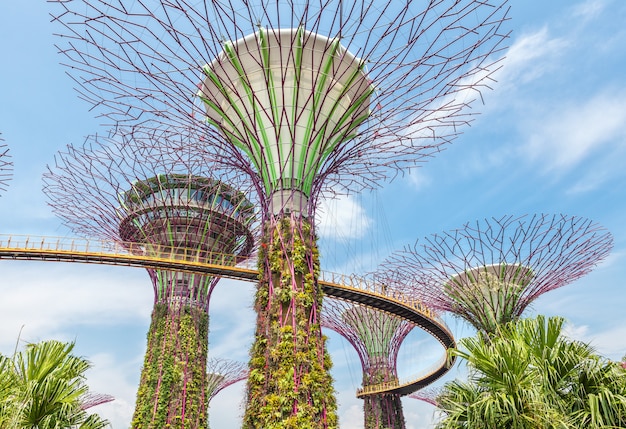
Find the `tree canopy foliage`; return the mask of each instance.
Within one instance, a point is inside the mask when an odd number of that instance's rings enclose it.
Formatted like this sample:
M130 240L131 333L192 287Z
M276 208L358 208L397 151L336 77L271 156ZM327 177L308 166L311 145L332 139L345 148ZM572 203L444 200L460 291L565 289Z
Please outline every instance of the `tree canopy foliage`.
M89 414L86 410L89 406L89 392L85 380L85 372L92 366L86 359L73 355L74 343L65 343L57 341L44 341L34 344L28 344L24 350L16 353L11 357L0 355L0 427L4 429L101 429L108 426L108 422L95 414Z
M547 318L540 316L533 319L522 319L500 326L494 336L480 333L473 337L460 340L460 348L450 352L468 361L469 376L467 381L454 381L447 383L438 399L443 418L437 425L437 429L478 428L519 429L626 428L626 372L620 363L613 362L598 356L590 345L569 339L562 332L564 319L557 317Z

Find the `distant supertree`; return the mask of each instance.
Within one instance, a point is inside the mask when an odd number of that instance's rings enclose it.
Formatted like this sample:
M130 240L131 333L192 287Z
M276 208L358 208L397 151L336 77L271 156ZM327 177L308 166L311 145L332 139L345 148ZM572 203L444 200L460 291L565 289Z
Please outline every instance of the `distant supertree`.
M542 294L565 285L586 274L609 254L613 242L611 234L590 220L574 216L543 214L523 217L505 216L466 224L463 228L428 237L424 241L398 251L382 264L378 276L406 292L418 297L434 308L451 312L464 319L482 333L494 333L499 325L519 318L527 307Z
M402 342L413 328L414 324L389 314L377 310L335 299L326 299L321 315L322 326L332 329L346 339L355 349L360 359L363 372L362 386L365 388L383 383L398 383L397 364L397 357ZM364 397L364 429L384 428L395 429L402 429L406 427L400 394L373 394Z
M9 148L5 143L0 132L0 193L7 191L8 182L12 177L13 168L13 164L11 160L10 161L11 156L9 152Z
M238 382L246 379L249 373L247 365L241 362L218 358L210 358L207 368L207 388L208 404L221 391L227 387Z
M238 382L246 379L249 373L247 365L241 362L218 358L210 358L207 367L208 382L207 385L208 400L209 402L221 391L227 387Z
M91 137L80 147L68 146L67 150L57 155L55 164L44 177L46 194L54 211L74 232L87 237L104 239L123 244L132 252L184 259L189 258L235 264L251 254L254 242L252 230L255 217L253 207L244 194L228 183L227 177L212 177L209 166L191 151L188 142L193 136L163 132L158 134L137 131L114 139ZM132 425L133 428L206 428L206 413L209 396L206 371L208 342L208 310L211 293L219 279L208 276L156 269L148 269L156 293L146 352ZM224 261L223 254L235 255Z
M324 1L240 0L137 2L130 4L121 0L73 0L53 2L59 7L54 19L64 27L60 51L65 55L82 96L113 122L200 129L207 137L199 147L224 165L249 174L259 192L264 231L259 257L260 279L255 307L258 314L255 341L252 347L244 428L277 427L335 428L336 406L329 371L330 365L319 323L322 295L317 281L319 262L313 217L321 191L342 192L377 186L383 179L430 156L458 135L461 126L472 120L468 106L487 86L499 62L506 33L500 28L507 14L506 0L417 1L361 0L344 4L341 0Z
M408 397L414 399L422 401L430 404L434 406L438 407L438 398L442 391L442 387L436 387L431 386L424 388L417 391L408 395Z

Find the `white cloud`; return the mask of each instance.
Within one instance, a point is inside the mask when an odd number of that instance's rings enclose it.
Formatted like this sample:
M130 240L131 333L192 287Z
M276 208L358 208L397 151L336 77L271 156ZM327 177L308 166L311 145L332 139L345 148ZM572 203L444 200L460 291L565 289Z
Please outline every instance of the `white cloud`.
M109 267L66 263L2 261L3 269L3 298L0 302L0 313L3 319L0 325L0 348L4 350L13 346L20 329L24 326L21 338L26 341L37 341L54 336L71 341L76 335L66 329L80 325L113 325L138 321L149 317L153 294L150 281L144 270L116 267Z
M528 141L522 149L522 153L532 161L541 163L547 171L560 170L566 170L576 166L584 159L596 153L601 149L613 146L624 146L626 142L626 94L624 90L609 92L603 92L588 100L572 101L553 106L550 111L533 118L528 125L532 130L529 134Z
M414 190L421 190L427 187L432 183L432 179L422 171L422 169L417 168L411 170L408 175L408 182L410 183Z
M535 32L521 35L510 47L507 52L502 69L496 74L496 78L500 84L496 95L503 99L509 91L514 91L520 86L529 82L536 80L560 65L559 59L570 44L567 40L560 38L551 38L547 26Z
M320 236L325 237L330 237L342 239L350 239L364 237L370 229L372 221L367 215L364 210L355 197L351 196L341 196L333 199L325 199L320 202L320 206L317 217L317 231Z
M572 12L572 16L576 18L581 18L585 21L591 20L599 16L604 10L606 6L606 1L600 0L588 0L574 6Z

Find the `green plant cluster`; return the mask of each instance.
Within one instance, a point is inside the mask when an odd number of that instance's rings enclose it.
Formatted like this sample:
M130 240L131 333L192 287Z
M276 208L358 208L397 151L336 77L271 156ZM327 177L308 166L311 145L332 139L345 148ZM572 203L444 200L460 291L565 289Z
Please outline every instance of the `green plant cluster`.
M148 335L148 342L132 424L132 429L198 429L207 427L206 370L208 346L208 316L206 312L194 306L170 307L164 304L156 304L153 312L151 324Z
M92 366L88 361L73 354L74 343L64 343L52 340L28 345L25 350L8 357L0 355L0 429L103 429L109 426L109 422L85 410L91 405L85 402L89 397L89 390L85 382L85 372Z
M331 429L337 427L336 405L331 377L329 371L332 365L317 318L321 309L322 293L317 281L319 270L319 256L311 225L307 220L295 217L282 219L267 228L262 240L259 262L260 279L257 291L255 305L258 314L255 339L251 351L246 410L243 423L244 429Z
M557 317L538 316L533 319L522 319L500 326L494 335L478 334L474 337L461 339L460 343L461 349L450 352L468 361L469 379L465 382L457 380L447 383L437 400L445 418L436 427L442 429L482 428L493 429L578 429L626 428L626 373L620 363L612 362L598 356L588 344L566 338L562 333L564 319Z

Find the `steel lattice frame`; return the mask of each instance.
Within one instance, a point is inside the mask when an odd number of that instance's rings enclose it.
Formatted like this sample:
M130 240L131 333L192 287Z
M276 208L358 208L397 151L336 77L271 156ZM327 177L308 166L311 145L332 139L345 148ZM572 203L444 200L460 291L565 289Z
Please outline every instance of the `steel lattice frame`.
M13 171L13 162L10 160L11 156L9 152L9 147L5 143L0 132L0 194L6 191L8 186L8 182L11 180Z
M209 403L220 391L240 381L245 380L248 376L249 372L246 364L240 362L219 358L210 358L207 366L208 386L207 390Z
M221 160L234 168L247 170L265 190L264 204L270 204L268 193L274 192L272 180L289 178L307 185L308 198L316 198L321 188L333 193L341 189L351 190L380 185L380 180L441 150L441 146L453 140L476 113L467 108L492 83L492 74L498 67L508 33L500 26L507 18L507 0L414 1L386 2L360 0L346 4L339 0L325 2L265 0L257 2L172 0L165 2L126 2L122 0L49 0L55 7L52 18L61 25L59 48L82 97L115 124L159 123L179 127L199 127L223 156ZM311 133L305 147L319 145L320 154L303 161L302 177L294 176L293 151L281 153L277 177L266 176L270 161L266 134L295 134L297 121L290 116L308 107L315 92L317 110L326 98L334 100L351 90L364 92L363 98L354 98L362 114L344 115L339 126L324 114L306 116ZM228 73L244 56L253 58L261 68L277 61L279 69L291 68L289 75L278 73L263 75L273 82L266 87L267 95L257 94L249 77L228 83L220 73ZM205 102L218 100L205 85L212 79L227 102L247 102L235 116L245 136L233 145L233 123L216 123L216 116L228 114L222 107L208 108ZM336 75L332 83L322 84L323 73L303 67L302 52L308 56L307 42L327 58L336 53L334 62L323 63ZM276 89L301 85L292 74L313 73L313 88L293 106L278 96L292 94ZM282 58L262 56L260 45L273 49L280 45ZM315 140L328 128L333 128L328 143ZM355 68L348 72L341 65L348 56ZM279 128L264 131L257 128L257 123ZM264 152L255 157L260 145Z
M258 191L264 228L259 255L260 280L256 298L257 326L251 355L244 428L274 427L332 428L337 426L336 408L329 371L331 365L319 324L322 296L318 283L319 261L313 222L317 199L324 192L337 193L377 186L385 179L441 150L473 116L468 107L490 83L492 74L498 67L507 34L501 27L508 14L507 0L395 1L360 0L346 4L339 0L325 2L265 0L259 2L170 0L158 2L111 0L54 0L53 20L60 24L63 38L59 44L82 97L116 125L122 124L197 130L207 137L197 148L222 166L248 174Z
M398 382L397 365L397 357L402 343L415 325L389 314L362 306L335 299L326 299L321 315L322 326L333 330L341 335L354 347L360 359L363 373L363 387L384 383ZM402 405L399 394L380 394L364 396L364 428L371 429L383 427L392 429L402 429L406 428Z
M91 137L80 147L69 146L56 156L56 163L44 176L44 190L55 213L78 235L122 243L132 252L174 255L178 258L199 258L210 261L217 256L223 265L222 254L234 255L232 265L249 256L254 247L254 208L245 195L229 182L237 183L236 178L220 176L206 177L212 172L205 159L194 154L188 142L196 136L189 134L135 130L131 133L121 134L114 138ZM211 293L219 279L213 277L165 270L149 269L154 289L155 302L132 427L205 427L208 399L206 368L208 347L208 310Z
M437 387L430 386L422 389L407 396L410 398L422 401L430 404L438 408L438 398L442 392L442 387Z
M380 279L384 279L397 288L415 295L434 308L450 312L463 318L481 332L493 333L498 325L519 318L527 307L542 294L565 285L588 273L611 252L613 242L612 235L590 219L574 216L541 214L530 216L493 218L466 224L462 228L431 236L394 254L381 265L382 269L375 275Z

